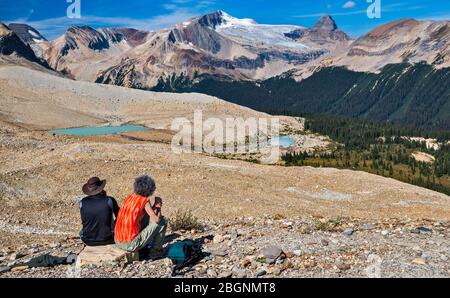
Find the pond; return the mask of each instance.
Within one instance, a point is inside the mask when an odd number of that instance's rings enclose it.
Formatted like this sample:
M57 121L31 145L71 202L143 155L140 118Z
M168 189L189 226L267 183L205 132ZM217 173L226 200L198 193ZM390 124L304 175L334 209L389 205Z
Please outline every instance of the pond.
M140 131L151 130L151 129L143 126L135 125L125 125L121 126L110 126L88 127L82 127L74 128L60 129L48 131L51 133L60 134L72 135L77 136L87 136L108 135L132 131Z
M296 144L295 140L292 137L288 136L280 136L278 137L272 138L269 142L271 146L279 146L285 148L287 148Z

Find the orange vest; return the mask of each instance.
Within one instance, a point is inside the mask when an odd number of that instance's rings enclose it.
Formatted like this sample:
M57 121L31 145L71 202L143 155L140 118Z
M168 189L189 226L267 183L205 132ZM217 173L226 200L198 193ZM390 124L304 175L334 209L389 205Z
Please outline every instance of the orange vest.
M145 205L149 202L149 198L135 194L133 194L128 196L121 207L116 221L115 230L115 237L116 241L121 242L128 242L134 239L140 232L141 228L140 224L144 214L145 210Z

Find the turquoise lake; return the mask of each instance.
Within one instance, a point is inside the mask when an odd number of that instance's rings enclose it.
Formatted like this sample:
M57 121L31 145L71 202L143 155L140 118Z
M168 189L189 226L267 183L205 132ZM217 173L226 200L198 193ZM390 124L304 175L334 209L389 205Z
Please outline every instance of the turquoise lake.
M140 131L151 130L148 128L143 126L133 125L124 125L122 126L110 126L90 127L86 127L72 128L52 130L48 132L58 134L62 134L80 136L86 136L109 135L119 133L133 131Z
M287 148L295 144L296 143L294 139L289 136L279 136L281 137L276 137L271 139L270 141L270 145L275 146L279 146L285 148Z

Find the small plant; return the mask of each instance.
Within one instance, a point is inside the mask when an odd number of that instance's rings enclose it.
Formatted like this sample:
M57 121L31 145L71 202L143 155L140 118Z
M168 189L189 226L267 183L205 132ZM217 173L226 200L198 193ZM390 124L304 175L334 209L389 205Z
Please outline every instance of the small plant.
M335 231L336 231L338 227L342 225L342 218L338 217L339 218L332 220L318 220L315 225L316 230L325 231L330 231L328 232Z
M199 223L198 218L193 215L191 209L186 209L188 210L178 210L173 214L169 220L169 224L171 228L173 231L186 230L201 230L203 226Z
M256 262L261 263L266 263L266 258L263 256L259 256L256 258Z

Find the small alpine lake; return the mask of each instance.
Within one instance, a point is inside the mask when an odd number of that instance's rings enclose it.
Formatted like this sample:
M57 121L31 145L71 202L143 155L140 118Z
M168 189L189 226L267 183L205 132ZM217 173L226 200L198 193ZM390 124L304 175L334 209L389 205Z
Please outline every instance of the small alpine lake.
M108 126L86 127L71 128L51 130L50 129L49 133L62 134L78 136L89 136L108 135L132 131L144 131L152 129L143 126L137 125L124 125L120 126Z
M272 146L278 146L283 148L287 148L292 146L296 144L296 141L290 136L278 136L280 137L275 137L270 140L269 143Z

